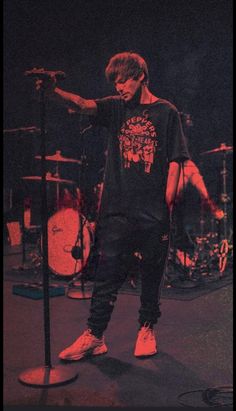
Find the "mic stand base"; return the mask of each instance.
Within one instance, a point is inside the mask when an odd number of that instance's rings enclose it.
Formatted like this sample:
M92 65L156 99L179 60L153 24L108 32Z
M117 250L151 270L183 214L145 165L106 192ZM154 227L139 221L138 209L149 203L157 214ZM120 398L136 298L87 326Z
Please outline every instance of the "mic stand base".
M33 368L28 369L20 374L18 378L19 382L25 385L35 387L49 387L62 385L70 382L76 379L78 375L75 371L64 366L58 366L54 367L44 366Z

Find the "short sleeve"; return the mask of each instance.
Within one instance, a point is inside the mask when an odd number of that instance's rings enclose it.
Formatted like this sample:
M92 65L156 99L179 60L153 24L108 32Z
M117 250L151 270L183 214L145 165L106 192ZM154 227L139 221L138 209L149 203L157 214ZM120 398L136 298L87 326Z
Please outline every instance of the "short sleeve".
M97 115L94 117L93 122L94 125L102 126L107 127L110 129L112 124L117 120L120 114L121 105L121 101L120 97L116 96L111 96L103 98L99 99L96 99L95 101L97 105Z
M173 105L169 113L169 117L167 133L167 158L168 162L177 161L181 162L185 160L191 158L188 150L186 138L184 134L179 114L176 108Z

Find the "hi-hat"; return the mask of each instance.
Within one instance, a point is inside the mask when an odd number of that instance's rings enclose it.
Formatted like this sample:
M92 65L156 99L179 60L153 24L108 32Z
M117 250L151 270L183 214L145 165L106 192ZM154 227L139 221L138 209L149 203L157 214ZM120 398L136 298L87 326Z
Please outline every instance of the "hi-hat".
M74 163L81 164L81 160L74 159L72 158L68 158L61 155L61 151L57 150L55 154L47 156L45 156L45 159L50 161L63 162L69 162ZM42 157L39 155L35 156L36 159L40 159L40 161Z
M46 176L45 180L48 182L63 183L72 184L76 184L75 182L71 180L63 179L56 177L54 177L51 173L47 173ZM25 180L33 180L40 181L42 180L42 176L25 176L21 178Z
M218 147L214 149L207 151L201 153L201 155L217 153L228 153L233 152L233 146L228 146L224 143L221 143L220 147Z

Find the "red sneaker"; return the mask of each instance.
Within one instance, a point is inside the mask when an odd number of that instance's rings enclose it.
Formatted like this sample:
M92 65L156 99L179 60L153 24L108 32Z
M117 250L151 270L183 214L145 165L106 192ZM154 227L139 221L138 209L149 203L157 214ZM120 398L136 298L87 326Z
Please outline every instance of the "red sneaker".
M92 355L92 356L106 353L108 350L104 340L104 336L100 338L98 338L92 334L90 329L88 329L70 346L64 350L59 354L59 358L63 360L68 360L75 361L80 359L86 356Z
M157 353L157 346L155 337L154 332L154 330L148 326L143 325L145 326L142 326L138 333L137 339L135 345L134 356L139 357L145 356L149 356L153 355Z

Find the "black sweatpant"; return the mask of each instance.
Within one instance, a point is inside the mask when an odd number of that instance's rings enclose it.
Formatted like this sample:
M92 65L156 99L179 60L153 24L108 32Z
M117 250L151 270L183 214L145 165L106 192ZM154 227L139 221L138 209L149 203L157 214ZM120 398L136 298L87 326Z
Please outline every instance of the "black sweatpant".
M145 323L156 324L158 318L161 314L159 304L161 287L166 264L169 245L169 221L148 220L145 218L128 217L124 215L112 215L104 218L100 223L97 236L100 255L95 277L94 286L91 302L90 315L87 322L88 326L96 336L102 335L107 326L111 316L117 296L118 291L124 282L129 272L129 268L133 259L133 253L139 251L142 257L140 261L141 275L141 290L139 316L138 320L141 326Z

